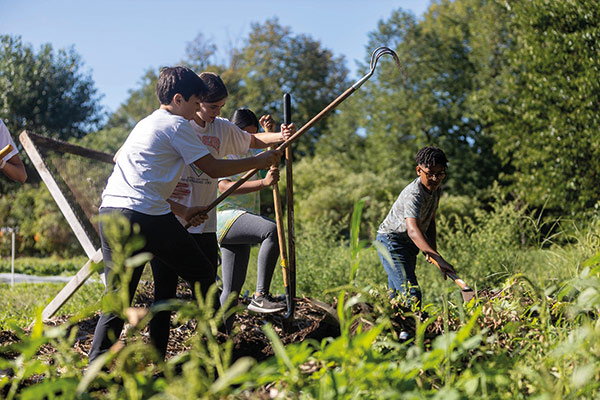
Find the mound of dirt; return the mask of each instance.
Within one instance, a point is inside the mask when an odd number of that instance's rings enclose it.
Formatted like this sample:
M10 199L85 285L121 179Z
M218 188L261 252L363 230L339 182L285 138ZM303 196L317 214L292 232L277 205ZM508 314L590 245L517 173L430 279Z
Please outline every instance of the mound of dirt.
M260 361L274 355L270 342L261 328L265 324L270 323L284 345L305 340L310 338L319 341L327 337L334 337L339 335L339 327L328 305L305 298L297 298L293 322L285 324L284 317L285 312L269 314L257 314L247 311L236 313L234 321L234 331L229 337L233 342L233 359L248 356ZM186 351L189 347L188 340L194 333L196 328L195 320L186 323L176 323L172 318L171 329L167 351L167 359ZM77 329L77 333L74 347L82 356L87 357L93 338L94 329L101 314L97 313L91 317L80 321L71 328ZM153 282L141 282L132 306L139 308L146 308L151 306L153 298ZM9 331L0 331L0 346L8 345L19 340L18 336ZM184 283L179 283L177 294L178 299L192 300L191 289ZM67 323L71 316L58 316L44 322L50 326L58 326ZM51 353L56 350L50 346L46 346L41 350L40 355ZM148 327L141 331L144 341L149 342ZM246 306L249 302L248 298L241 298L240 303ZM220 333L219 340L226 341L228 336ZM125 338L124 332L121 339Z

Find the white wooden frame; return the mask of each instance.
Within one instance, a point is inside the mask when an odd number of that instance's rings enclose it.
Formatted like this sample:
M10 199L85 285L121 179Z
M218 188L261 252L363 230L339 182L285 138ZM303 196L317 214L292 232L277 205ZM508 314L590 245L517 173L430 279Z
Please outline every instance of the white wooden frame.
M87 255L89 259L77 273L42 311L42 319L47 320L55 314L58 310L85 282L93 273L92 264L102 262L102 256L101 250L97 248L93 241L88 235L79 218L69 203L43 159L32 139L32 137L42 138L40 136L24 131L20 134L19 138L26 152L43 181L47 187ZM62 147L67 149L74 150L74 153L84 156L87 154L93 154L103 161L112 160L112 155L95 151L60 141L54 141ZM43 138L44 141L55 140L48 138ZM104 277L101 273L101 278L104 283Z

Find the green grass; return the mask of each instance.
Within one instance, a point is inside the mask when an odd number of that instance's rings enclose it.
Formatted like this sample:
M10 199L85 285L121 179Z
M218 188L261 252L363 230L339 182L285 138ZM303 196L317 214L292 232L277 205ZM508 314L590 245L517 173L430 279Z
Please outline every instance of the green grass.
M88 259L82 256L66 259L55 257L47 257L43 258L33 257L19 257L15 259L14 266L14 272L17 273L42 276L71 275L75 274L84 264ZM0 259L0 272L11 272L11 261L10 257L4 257Z
M38 309L45 307L65 285L64 283L39 284L37 283L23 283L16 284L12 288L10 284L0 284L0 331L8 328L7 321L12 321L19 326L24 327L28 326L35 318ZM99 309L101 296L104 290L103 284L98 282L91 282L86 284L77 291L57 313L57 315L73 315L94 309Z

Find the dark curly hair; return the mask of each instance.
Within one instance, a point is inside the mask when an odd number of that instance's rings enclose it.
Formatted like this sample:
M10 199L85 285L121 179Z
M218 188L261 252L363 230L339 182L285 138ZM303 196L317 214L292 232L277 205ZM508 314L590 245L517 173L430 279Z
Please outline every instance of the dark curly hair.
M421 165L427 168L437 165L442 165L446 170L448 161L446 156L444 152L440 149L433 146L427 146L420 149L417 153L415 159L417 165Z

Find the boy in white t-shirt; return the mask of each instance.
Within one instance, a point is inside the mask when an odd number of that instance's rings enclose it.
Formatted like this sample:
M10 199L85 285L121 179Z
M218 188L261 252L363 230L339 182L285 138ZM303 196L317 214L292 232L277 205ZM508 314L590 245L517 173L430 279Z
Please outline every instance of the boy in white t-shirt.
M196 134L214 157L219 158L234 154L246 155L250 148L261 149L280 143L296 132L295 124L281 125L281 132L262 132L253 135L241 129L229 120L219 117L221 110L225 104L228 96L228 92L225 84L217 74L210 72L203 72L199 76L207 87L207 93L200 105L200 109L190 122ZM210 176L192 165L186 165L182 173L181 178L171 199L183 205L190 207L209 204L217 198L218 180ZM218 264L217 218L215 209L208 212L208 219L201 225L193 226L188 229L198 244L214 265ZM177 276L166 274L160 279L171 284L161 285L167 291L163 293L155 293L155 299L166 299L175 297L177 281ZM153 260L153 265L160 264L161 260Z
M8 129L1 118L0 120L0 149L2 149L9 144L12 145L12 151L7 154L4 158L0 160L0 170L9 178L20 183L24 183L27 178L27 174L24 166L18 155L18 151Z
M151 252L156 260L161 260L159 272L153 267L154 283L160 292L163 283L159 277L167 271L172 275L181 277L191 283L192 289L196 281L200 283L201 295L205 295L210 287L215 282L216 268L191 236L183 227L175 215L196 225L207 218L200 216L192 217L202 210L202 206L188 207L168 199L179 179L184 165L193 164L214 178L256 168L265 168L280 160L281 151L272 151L236 162L215 159L197 137L189 122L200 108L200 103L206 91L206 87L196 73L184 66L161 69L157 85L157 95L160 102L160 108L139 122L131 132L115 158L115 167L102 194L100 216L119 214L140 227L139 234L145 238L145 246L135 253ZM124 321L114 314L104 313L98 322L89 356L90 362L107 351L120 335ZM169 333L169 323L155 317L150 323L150 335L152 342L161 354L165 356ZM112 251L106 238L101 219L100 231L108 290L114 290L119 284L112 270ZM143 270L141 266L134 269L129 286L129 298L132 299Z

